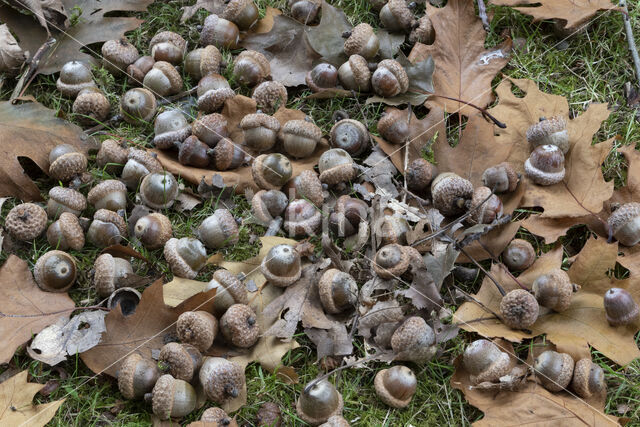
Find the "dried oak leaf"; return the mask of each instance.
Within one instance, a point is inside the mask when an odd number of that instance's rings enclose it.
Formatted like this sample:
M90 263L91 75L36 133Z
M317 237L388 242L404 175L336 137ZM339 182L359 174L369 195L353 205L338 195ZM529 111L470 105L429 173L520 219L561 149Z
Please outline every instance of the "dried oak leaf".
M239 43L244 48L258 51L264 54L270 62L272 78L289 87L305 84L305 76L312 67L314 61L321 58L311 46L305 36L305 25L287 16L278 15L274 17L274 25L268 33L249 34Z
M464 330L476 332L487 337L502 337L513 342L543 334L563 352L571 353L575 360L584 357L589 357L589 345L595 348L608 358L621 365L626 365L640 356L640 352L634 340L634 336L639 326L611 327L606 320L603 305L603 296L610 287L626 288L633 296L636 301L640 300L640 278L620 280L608 276L608 271L615 266L618 250L618 243L608 244L604 238L591 238L577 256L568 273L573 283L580 285L581 289L573 295L572 303L566 311L558 313L542 308L537 321L530 328L531 334L521 331L511 329L473 302L466 302L455 312L454 319ZM540 275L552 269L561 267L562 261L562 247L557 248L540 257L530 268L517 277L526 288L531 288L533 281ZM486 277L475 297L493 311L498 314L501 296L492 282ZM491 272L507 292L519 287L498 265L492 265Z
M450 0L444 8L436 8L429 4L426 5L427 13L431 19L436 35L435 42L431 45L416 43L408 57L411 62L416 63L432 56L437 66L433 75L434 94L452 97L483 107L492 102L491 82L497 74L508 62L512 43L510 39L491 49L484 48L486 34L480 19L476 16L474 3L466 0ZM450 112L460 111L461 114L469 115L477 110L458 102L435 97L428 101L426 105L438 105Z
M584 23L595 15L598 11L605 10L621 10L609 0L490 0L490 4L501 6L509 6L522 13L532 16L535 22L554 18L566 21L565 29L573 29Z
M197 0L195 4L190 6L186 6L182 7L183 11L183 15L181 17L180 22L183 23L185 22L196 14L198 10L202 9L206 10L212 14L220 14L224 10L226 3L224 0Z
M305 329L305 334L316 344L317 362L325 357L330 356L347 356L352 354L353 350L353 343L345 324L335 319L330 329L308 328Z
M112 16L116 13L126 14L130 12L143 12L154 0L111 0L107 1L95 0L61 0L67 10L77 10L81 11L76 24L66 29L57 26L51 29L56 42L50 50L50 55L44 56L37 69L38 74L52 74L60 70L67 61L75 60L96 65L100 62L97 58L81 51L93 44L123 37L125 33L136 29L143 21L137 18L128 16ZM37 50L49 37L45 29L38 26L33 16L22 15L4 4L0 4L0 21L5 22L17 37L21 48L34 54Z
M8 0L8 4L20 11L24 11L28 15L34 14L38 22L48 33L66 29L69 25L67 13L61 0Z
M0 269L0 335L2 343L0 347L0 363L7 363L12 357L16 349L46 327L57 322L61 318L67 319L76 305L66 293L51 293L42 291L35 282L26 262L15 256L11 255Z
M8 101L0 103L0 139L5 141L0 152L2 156L0 163L0 196L13 196L25 201L37 201L42 200L39 189L24 171L19 162L19 158L24 157L31 159L43 172L48 173L49 167L49 151L58 144L69 144L86 154L89 149L94 147L93 139L87 136L80 127L56 117L55 112L36 102L27 102L20 104L12 104Z
M343 11L331 5L323 0L322 4L321 19L319 25L313 26L306 26L304 32L308 42L312 49L323 57L332 58L340 56L344 56L343 48L344 42L343 33L350 31L352 27Z
M0 425L7 426L18 426L27 425L31 427L40 427L45 425L54 417L57 410L65 399L37 405L33 405L33 399L36 394L45 387L45 384L33 383L28 382L28 371L25 370L0 383Z

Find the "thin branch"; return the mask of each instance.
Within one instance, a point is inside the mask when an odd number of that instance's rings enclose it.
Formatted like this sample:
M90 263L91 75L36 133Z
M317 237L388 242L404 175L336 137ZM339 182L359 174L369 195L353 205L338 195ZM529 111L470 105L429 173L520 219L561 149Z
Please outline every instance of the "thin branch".
M33 56L27 69L23 74L16 85L10 99L12 101L17 98L22 96L37 74L37 71L42 58L56 42L56 38L49 38L43 43Z
M461 247L465 247L474 242L474 241L478 241L484 236L496 228L501 226L510 222L512 217L508 214L501 217L497 219L491 224L487 224L483 231L472 234L465 237L465 238L456 244Z
M562 182L566 189L579 206L581 207L587 212L593 216L600 221L606 231L611 235L611 231L607 221L603 219L596 213L590 210L586 207L583 204L575 195L569 187L567 183L563 180Z
M487 111L487 109L478 106L469 102L460 99L428 92L416 89L412 89L413 91L435 97L437 97L454 101L461 103L480 111L482 115L485 119L489 120L499 127L504 129L508 126L499 120Z
M88 306L86 307L76 307L68 309L61 310L53 312L49 312L43 313L26 315L14 314L7 314L0 312L0 318L29 318L44 317L54 315L81 310L99 310L110 311L110 309L106 307L98 306Z
M640 56L636 46L632 27L629 14L626 0L620 0L620 6L623 11L623 18L628 45L633 59L635 70L636 77L638 85L640 86Z
M462 293L465 297L478 305L483 309L489 313L490 313L500 320L502 319L500 315L496 313L479 300L470 294L463 290L457 286L454 286L458 291ZM490 320L486 318L485 318L484 320Z

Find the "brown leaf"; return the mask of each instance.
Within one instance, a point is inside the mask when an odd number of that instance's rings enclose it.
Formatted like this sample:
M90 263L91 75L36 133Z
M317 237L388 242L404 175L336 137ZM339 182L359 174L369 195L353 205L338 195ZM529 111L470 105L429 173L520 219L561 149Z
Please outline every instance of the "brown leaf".
M30 159L42 170L47 174L49 169L49 151L58 144L70 144L83 153L94 147L93 139L84 134L78 126L56 117L55 112L36 102L28 102L14 105L7 101L0 103L0 139L12 142L3 144L2 155L0 162L0 196L13 196L25 201L35 201L42 200L39 189L31 179L26 175L19 162L19 157L26 157Z
M600 10L621 9L608 0L491 0L489 3L500 6L509 6L522 13L532 16L535 22L554 18L566 21L565 29L575 28L582 24L591 18Z
M183 14L180 20L181 24L185 22L196 14L199 9L204 9L213 14L221 14L225 7L225 0L197 0L195 4L191 6L183 6Z
M55 415L56 411L65 400L63 399L47 403L36 405L32 405L34 395L44 388L46 384L31 383L27 382L28 372L26 369L0 384L0 425L7 426L18 426L27 425L31 427L38 427L46 425Z
M492 100L491 83L497 73L508 63L511 47L511 40L509 39L498 46L489 50L484 47L486 33L480 20L475 13L474 3L466 0L450 0L444 8L437 8L427 4L427 13L431 19L436 35L435 42L431 45L416 43L409 56L411 62L415 63L426 59L430 54L437 65L433 76L434 94L454 97L485 108ZM436 97L427 101L427 105L438 105L450 112L459 111L466 116L477 111L459 102Z
M69 25L67 13L61 0L9 0L9 3L13 5L16 9L25 11L29 14L33 14L36 18L41 26L48 32L54 32L66 29Z
M215 290L200 293L184 301L176 307L167 306L164 302L162 281L158 280L144 291L134 314L124 317L119 305L115 310L110 311L105 320L107 331L103 334L99 344L88 351L81 353L82 361L94 372L107 374L115 378L120 364L127 355L133 352L137 352L146 357L151 358L152 350L160 349L168 339L175 337L175 323L179 315L185 311L194 310L212 311Z
M134 258L139 259L147 263L151 262L139 252L131 247L117 244L106 247L102 250L101 254L109 254L115 257L127 259L130 258Z
M6 24L0 24L0 63L3 63L2 71L12 74L16 74L26 59L26 53L22 50L13 36L10 32Z
M330 356L346 356L352 354L353 350L353 344L348 332L345 323L333 319L331 328L327 329L309 328L305 328L305 334L316 344L317 362L325 357Z
M76 10L80 11L76 24L66 29L64 33L55 34L56 42L50 51L51 55L44 57L36 70L41 74L52 74L60 70L66 62L73 60L98 65L98 51L95 56L82 52L89 45L123 37L125 33L136 29L143 21L134 17L110 17L105 15L111 15L116 12L143 12L154 0L111 0L107 2L100 0L61 0L67 11ZM34 53L48 38L46 30L38 26L33 16L26 16L3 4L0 4L0 21L5 22L16 35L22 49ZM51 30L59 31L63 29L58 27Z
M343 11L322 0L321 19L319 25L313 26L307 26L304 31L307 40L312 49L323 57L329 58L333 58L344 54L343 48L344 40L342 34L352 29L352 27Z
M250 32L258 34L263 33L267 33L273 28L275 16L282 15L282 11L273 7L267 6L264 17L257 22L250 30Z
M11 255L0 269L0 337L2 337L2 345L0 349L0 363L7 363L12 357L16 349L30 339L33 335L62 318L68 319L75 304L66 293L52 293L41 291L35 282L26 262L15 256Z

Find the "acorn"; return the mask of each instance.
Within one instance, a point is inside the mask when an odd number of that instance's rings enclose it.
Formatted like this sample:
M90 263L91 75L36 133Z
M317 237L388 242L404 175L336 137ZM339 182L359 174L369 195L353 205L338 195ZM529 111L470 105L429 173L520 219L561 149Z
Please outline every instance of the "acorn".
M355 306L358 298L358 287L354 278L349 274L336 269L329 269L323 273L318 284L318 288L320 297L321 304L326 312L334 314L340 313Z
M308 200L318 207L321 207L324 201L324 197L322 184L317 173L309 169L307 169L302 171L299 175L292 179L287 185L287 190L290 200L300 199L304 199Z
M208 145L209 147L214 148L219 141L224 138L228 138L229 134L227 126L228 124L225 117L218 113L212 113L214 114L203 115L195 120L192 125L192 133L201 141Z
M242 348L248 348L254 345L257 341L260 334L260 330L257 322L256 315L253 309L247 305L243 304L234 304L228 308L220 320L220 331L227 341L231 342L234 346Z
M636 323L639 317L639 308L637 304L630 293L624 289L618 288L611 288L604 294L604 307L607 321L612 326L630 325Z
M127 67L126 72L128 77L127 82L132 86L142 86L144 78L148 72L152 69L155 62L152 56L141 56L134 62Z
M319 127L310 121L304 120L290 120L283 125L282 129L281 136L286 153L295 158L303 158L308 157L314 152L317 145L320 141L322 137L322 132Z
M61 144L56 146L50 151L49 158L50 165L49 168L49 175L53 178L60 181L65 182L71 181L73 178L86 172L88 162L86 156L78 151L70 145L66 144Z
M92 221L87 232L87 240L97 247L105 247L119 243L123 238L127 236L127 228L124 220L118 213L104 209L98 209L95 213Z
M202 48L198 48L188 53L185 59L184 67L186 72L196 81L209 74L219 74L222 60L222 55L216 46L209 45Z
M64 64L60 72L60 76L56 83L56 87L63 95L74 99L79 93L83 89L96 86L91 71L82 63L78 61L71 61Z
M196 311L187 311L182 313L178 318L176 324L176 329L179 340L184 344L189 344L196 348L203 353L207 351L212 345L215 338L218 332L218 320L210 313L205 311L200 310Z
M118 75L125 72L128 66L136 61L140 56L136 47L130 43L125 37L117 40L109 40L104 43L101 49L103 67L113 74Z
M318 169L320 173L320 181L330 186L339 184L340 183L350 181L356 177L356 171L353 160L347 151L339 148L333 148L324 152L320 157L318 161Z
M509 243L509 244L502 254L504 263L510 271L523 271L530 267L536 261L536 254L534 248L528 241L520 239L515 239Z
M198 82L197 93L198 98L197 102L199 110L205 113L212 113L221 109L224 105L225 101L234 97L235 93L230 87L228 81L222 76L218 74L207 74Z
M152 407L153 413L161 419L166 420L172 417L179 418L189 414L196 408L197 400L196 392L192 385L185 381L177 379L168 374L160 376L153 388L152 395Z
M606 394L606 383L603 369L598 365L592 362L591 358L584 358L576 362L574 368L573 377L571 383L572 389L581 397L585 399L589 398L593 395L604 393Z
M128 260L110 255L105 253L101 255L95 260L93 282L96 291L100 297L106 297L112 294L115 290L127 285L126 279L134 275L133 269L131 264Z
M259 152L270 150L275 145L281 126L279 121L274 117L261 113L244 115L239 125L243 132L245 145Z
M369 92L371 88L371 71L369 68L367 60L361 56L356 54L350 56L349 59L338 68L338 77L341 84L346 90L353 90L361 92Z
M34 267L33 274L36 282L40 289L46 292L62 293L67 291L75 282L77 275L77 268L75 258L68 253L58 250L53 250L45 253L38 259Z
M547 350L539 355L535 358L533 367L537 377L541 382L544 388L552 392L557 392L563 390L568 386L572 379L574 367L574 361L569 354Z
M330 133L331 141L331 145L336 148L340 148L344 150L352 156L357 156L363 153L370 145L370 138L368 130L361 122L350 119L343 119L334 124Z
M85 241L84 232L79 222L78 217L68 212L63 212L56 221L51 224L47 230L47 240L50 246L63 251L68 249L79 250L84 246Z
M406 173L407 186L409 190L419 195L422 194L426 194L430 188L433 178L438 174L435 166L423 158L417 158L410 163Z
M502 321L509 327L513 329L525 329L534 324L538 317L539 309L539 305L535 297L530 293L523 289L515 289L503 296L500 305L500 309L502 316Z
M45 231L47 224L47 214L43 208L38 205L31 203L22 203L13 207L6 216L4 226L8 233L14 238L21 241L30 241L40 236Z
M436 340L434 331L421 317L413 316L405 320L401 326L396 329L391 338L391 346L395 355L395 360L410 361L420 363L430 360L435 355L436 349Z
M296 20L306 25L314 21L316 18L322 4L320 0L289 0L289 6L291 10L291 16Z
M409 36L409 41L413 44L417 43L428 44L432 44L435 39L435 31L429 16L425 13L417 22L417 26L414 24L413 28Z
M205 291L213 289L217 290L214 300L214 311L217 316L221 316L229 307L235 304L248 304L247 290L244 284L239 280L237 276L224 269L220 269L215 272L212 279L205 287Z
M121 181L115 180L106 180L101 182L90 190L87 197L88 201L96 210L101 209L105 209L113 211L117 211L122 209L126 209L127 205L127 193L126 186Z
M117 377L118 383L118 387L122 395L127 399L142 399L146 394L151 392L160 375L155 361L143 357L137 353L132 353L127 356L118 371Z
M121 179L129 189L136 189L141 180L150 173L161 173L163 170L162 166L154 154L144 150L131 148L128 155L128 159L122 171Z
M164 97L176 94L183 88L183 82L180 74L173 65L165 61L156 61L151 70L148 71L143 80L143 86L151 91L156 97Z
M565 156L569 150L569 138L566 119L561 116L554 116L549 119L541 118L539 122L529 127L526 133L526 137L532 151L539 146L548 145L553 145L558 147Z
M198 239L185 237L180 239L174 238L169 239L164 247L163 254L169 265L173 274L178 277L192 279L196 277L199 270L203 268L206 263L207 259L205 247Z
M72 111L80 124L86 125L90 125L96 122L102 122L108 117L110 110L110 105L109 101L103 93L98 89L94 87L90 87L81 90L78 94L72 106Z
M96 164L110 174L116 174L121 172L128 159L129 150L130 149L118 141L113 139L109 139L102 141L100 148L96 156Z
M180 143L186 139L191 133L191 128L184 114L179 109L169 109L159 114L156 118L154 124L154 131L155 135L153 141L156 147L164 150L176 147Z
M496 382L503 376L508 374L511 370L509 353L503 352L494 342L484 339L478 339L470 344L465 350L463 357L463 364L465 368L469 373L472 384L478 384L484 382Z
M409 8L405 0L389 0L386 5L384 5L380 11L379 16L382 26L391 32L398 32L409 33L414 26L415 20L412 12Z
M183 344L171 342L166 344L161 348L158 359L158 365L160 370L173 376L174 378L190 382L202 364L202 356L195 346L188 344Z
M220 408L214 407L210 407L203 412L200 421L207 424L212 423L210 424L214 426L231 427L238 427L237 422L228 415L225 411Z
M257 107L265 113L272 114L280 108L286 106L288 98L287 91L284 85L277 81L265 81L258 85L253 91L252 98L256 101Z
M572 298L573 292L577 290L577 286L571 283L570 279L567 273L560 269L554 269L541 275L533 282L532 291L539 304L544 307L548 308L557 312L562 312L569 308Z
M285 210L284 223L285 230L292 236L301 236L305 235L309 236L316 235L319 230L322 223L322 212L312 203L304 199L298 199L290 202Z
M543 145L537 147L526 161L524 167L526 175L536 184L546 186L555 184L560 182L564 179L565 173L564 160L564 156L562 152L557 146L551 145Z
M473 196L473 186L471 182L451 172L438 174L432 182L431 187L432 198L434 207L440 211L445 216L453 216L461 214L467 210L467 206Z
M46 210L49 218L56 219L61 213L66 212L70 213L76 216L80 216L83 210L85 210L87 205L85 197L81 193L74 189L56 186L49 190L49 197Z
M482 179L484 186L494 190L495 193L502 193L515 191L517 187L520 178L518 174L510 163L504 162L495 166L488 168L483 172Z
M301 277L301 261L299 253L290 245L286 244L280 244L271 248L261 263L261 271L269 283L279 287L286 287L296 282Z
M186 53L187 43L184 38L175 32L167 31L161 31L152 38L149 45L149 49L154 60L167 62L176 65L181 64Z
M417 381L415 375L411 369L405 366L398 365L390 368L379 371L375 376L374 383L376 393L381 400L389 406L396 408L403 408L408 406L417 388Z
M367 60L374 58L378 52L379 48L379 41L372 27L366 23L361 23L356 26L348 33L343 45L344 52L347 56L358 55Z
M253 0L230 0L226 5L221 15L221 17L235 23L241 31L249 30L257 21L259 17L259 12Z
M382 115L377 124L377 129L380 135L387 141L394 144L405 144L410 136L410 131L408 123L407 111L394 108L389 108Z
M252 87L260 83L265 80L270 76L271 72L270 64L268 60L262 53L252 50L245 50L238 55L234 61L233 73L240 84ZM249 1L253 4L252 0Z
M305 81L308 87L314 92L319 92L325 89L336 87L338 80L338 71L334 65L327 63L320 63L308 72L305 77Z
M481 186L474 189L470 209L473 211L467 220L470 224L490 224L501 217L503 214L503 204L499 197L492 193L492 191L487 187Z
M156 99L153 93L147 89L143 88L135 88L129 90L122 96L120 106L120 113L125 121L131 124L136 124L140 121L145 122L149 122L155 114L157 107Z
M239 41L239 29L234 23L215 14L210 14L205 20L201 32L200 39L201 45L213 45L219 48L235 49Z
M208 248L218 249L227 246L236 244L239 238L237 222L229 210L222 208L217 208L213 214L204 219L198 228L195 233L196 237L202 241Z
M248 156L244 150L240 145L235 143L231 139L225 138L220 140L212 151L213 157L212 161L215 169L221 171L229 170L238 168L244 163Z
M254 194L251 203L253 216L263 225L269 225L276 217L282 217L285 210L288 204L288 200L285 194L278 190L261 190Z
M245 378L243 368L237 363L218 357L206 357L200 370L199 377L201 383L208 398L215 403L222 404L229 400L237 397L245 386Z
M144 177L140 186L140 196L141 200L144 204L152 209L158 210L168 208L172 206L179 192L179 188L178 183L173 175L168 171L150 173Z
M608 220L608 225L612 234L622 245L630 247L640 243L640 203L636 202L632 202L624 204L616 209L611 215Z
M409 85L409 78L404 68L397 61L390 59L386 59L381 61L376 69L373 73L371 79L371 84L375 93L382 97L389 98L407 92ZM399 0L403 3L404 3L404 0Z
M325 379L313 383L311 387L306 386L297 401L296 406L296 413L302 420L312 425L318 425L324 423L332 416L341 414L343 409L343 398L333 385Z
M266 402L261 405L256 414L256 425L259 427L281 427L282 423L282 413L277 403L271 402Z
M145 248L153 250L163 247L172 235L172 224L168 217L160 213L151 213L141 217L136 222L134 228L134 235L142 244Z
M252 175L255 183L262 189L280 189L291 177L292 171L292 167L288 158L282 154L278 153L273 153L269 154L262 154L255 158L252 164Z
M182 142L179 146L178 160L182 165L191 166L199 168L206 168L211 163L210 152L211 152L209 146L201 141L196 136L191 135Z
M333 211L329 217L329 228L334 234L340 237L346 237L351 236L357 233L361 222L366 221L367 217L367 212L368 206L364 201L351 197L347 195L339 196Z

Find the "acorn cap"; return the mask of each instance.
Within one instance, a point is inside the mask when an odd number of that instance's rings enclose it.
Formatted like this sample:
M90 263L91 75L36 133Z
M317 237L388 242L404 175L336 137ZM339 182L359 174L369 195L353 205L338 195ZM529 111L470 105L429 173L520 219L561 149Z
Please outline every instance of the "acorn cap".
M320 181L330 186L343 182L347 182L355 178L356 174L356 170L353 166L353 160L351 157L345 150L333 148L324 152L320 157L318 162L318 166L320 173Z
M246 381L243 368L237 363L218 357L208 357L205 360L199 374L200 382L203 386L207 396L210 400L216 403L223 403L238 396L244 386Z
M76 117L80 123L88 125L97 121L99 122L103 121L108 117L110 110L110 105L109 101L103 93L99 89L93 88L88 88L80 91L72 106L72 112L79 117Z
M154 36L151 40L149 44L149 50L153 52L153 47L157 44L165 42L169 42L177 47L182 51L184 56L187 47L187 43L185 39L177 33L170 31L161 31Z
M254 345L259 338L260 330L257 322L256 315L253 309L247 305L243 304L235 304L228 308L220 320L220 330L225 338L237 347L244 348L248 348Z
M139 353L133 353L127 356L119 368L117 377L119 390L126 399L135 399L143 397L144 393L151 391L158 377L158 373L155 362L149 359L145 359ZM153 376L146 378L147 382L150 387L148 390L138 390L134 381L141 363L146 363L147 367L155 374L155 379Z
M340 415L332 415L326 422L320 425L322 426L319 427L350 427L349 423L345 418Z
M236 427L238 426L237 422L228 415L223 409L216 407L210 407L203 412L200 421L207 423L213 423L212 425L216 427Z
M261 264L261 272L269 282L278 287L286 287L296 282L301 276L301 269L300 256L292 246L285 244L280 244L271 248Z
M294 188L296 190L290 193L290 198L297 199L306 199L312 202L316 207L321 207L324 201L324 198L322 184L317 173L310 169L305 169L297 176L291 180L289 186Z
M153 212L138 219L135 225L134 230L135 235L147 249L156 249L164 246L167 241L172 237L172 224L168 217L160 213Z
M121 181L110 179L99 183L88 192L87 198L88 202L93 206L106 196L114 192L126 192L126 186Z
M126 237L127 235L127 228L125 220L119 215L115 212L108 210L104 209L100 209L94 213L93 219L114 224L118 229L121 236Z
M383 402L388 405L395 408L403 408L409 405L413 397L417 383L414 373L407 367L398 365L391 368L382 370L377 373L374 379L374 385L376 393ZM400 386L411 388L413 388L413 393L404 393L407 395L403 400L403 396L397 397L392 394L386 383L395 379L391 378L397 373L401 375L405 375L409 378L413 377L413 381L412 384L401 384ZM400 370L400 372L394 372L394 370Z
M250 114L244 116L241 121L239 125L242 130L245 130L253 128L262 127L278 132L281 127L280 123L275 117L262 113L256 113Z
M640 203L636 202L630 202L622 205L612 213L608 220L608 224L611 229L613 236L622 244L626 246L634 246L640 239L640 232L630 232L622 233L625 226L629 227L633 223L640 222Z
M284 85L277 81L265 81L256 87L253 92L252 97L256 102L258 108L268 114L273 114L276 110L276 105L278 108L286 106L288 98L287 91Z
M18 240L25 241L33 240L43 233L47 225L47 214L43 208L38 205L31 203L22 203L12 208L5 219L5 227L11 236Z
M323 273L318 284L319 295L323 308L330 313L339 313L352 306L357 302L358 294L358 287L353 277L349 274L336 269L329 269Z
M359 54L368 41L370 37L375 36L374 30L369 24L365 23L360 23L354 27L351 31L351 35L344 41L344 53L349 56Z
M588 398L595 394L599 394L605 390L606 390L606 386L603 369L598 365L592 362L591 358L584 358L575 363L571 385L574 391L581 397Z
M398 81L400 88L400 93L403 93L407 91L409 86L409 79L405 69L400 63L392 59L386 59L378 62L378 68L386 68L395 76ZM404 0L400 0L403 4L404 4Z
M195 347L201 352L206 352L211 346L218 332L218 321L211 313L200 310L198 311L187 311L182 313L178 318L176 324L176 328L177 334L181 342L189 344Z
M75 176L80 174L86 171L88 162L86 157L84 154L77 152L70 152L65 154L64 154L52 162L49 168L49 175L55 179L65 182L69 181Z
M129 149L123 146L117 141L113 139L108 139L102 142L99 150L96 156L96 161L97 165L103 168L107 165L107 170L113 170L113 166L108 166L109 163L116 163L124 166L128 158Z
M408 269L410 260L407 251L405 251L404 247L397 244L388 244L379 249L374 259L373 266L375 272L380 278L387 279L397 278L403 274Z
M219 269L213 274L213 278L223 286L224 290L230 294L235 302L239 304L248 304L248 300L247 291L245 285L239 280L237 276L225 269Z
M217 169L222 171L239 167L237 156L239 150L243 149L230 139L228 138L224 138L219 141L214 149L214 162ZM240 151L240 152L244 160L244 152Z
M143 165L150 173L159 172L163 171L162 165L153 154L145 150L131 148L129 151L128 159L133 160Z
M133 275L133 271L131 265L126 259L114 257L109 254L102 254L95 260L94 267L94 276L93 280L97 293L101 296L107 296L113 293L120 285L119 281L125 278L130 274Z
M548 119L541 120L529 127L526 133L526 137L532 150L541 145L557 145L564 154L568 153L569 148L568 134L567 127L567 123L565 118L561 116L555 116Z
M395 354L395 360L402 360L418 362L423 362L432 358L435 353L434 346L436 338L433 330L425 321L422 317L414 316L405 320L401 326L396 329L391 338L391 346Z
M124 72L127 67L138 59L140 55L136 47L125 38L115 40L109 40L104 43L101 49L103 64L107 69L113 73L117 73Z
M353 54L349 56L348 63L355 82L356 86L362 90L366 90L370 87L371 71L369 68L369 65L367 61L363 56L357 54Z
M405 0L389 0L387 4L389 10L396 19L400 27L407 28L407 29L412 27L414 22L414 17L412 11L409 9Z
M282 128L282 133L286 134L290 134L318 141L322 138L322 132L320 128L313 123L309 121L303 120L288 120Z
M559 148L553 145L543 145L537 147L531 154L529 158L525 161L524 167L526 175L535 183L544 186L556 184L563 180L565 175L564 160L564 156Z
M522 329L527 328L534 324L538 317L539 309L539 304L533 295L526 290L522 289L515 289L503 296L500 305L500 310L502 314L502 320L507 326L513 329Z
M156 117L154 125L154 131L155 135L153 141L157 148L164 149L172 148L176 142L183 142L191 133L191 127L184 115L181 111L174 109L170 109L161 113Z
M84 246L85 242L84 232L77 217L71 213L67 212L62 212L56 222L52 223L47 232L47 239L51 247L56 247L59 243L58 239L59 239L65 242L65 249L67 247L73 250L79 250ZM57 227L57 229L61 235L56 237L56 228L53 227Z
M195 371L198 367L194 363L191 355L195 353L199 354L198 350L194 347L188 344L182 344L174 342L171 342L166 344L161 348L158 361L168 367L168 371L174 378L186 381L191 381Z
M87 208L87 202L83 194L76 190L69 188L56 186L51 188L49 191L49 199L54 201L59 204L63 205L74 211L73 213L78 215ZM50 217L54 218L58 215L58 211L63 212L62 208L48 206L47 211Z
M431 185L431 189L433 201L433 205L445 216L452 216L464 212L466 209L465 202L469 200L473 197L473 186L471 182L453 173L443 173L436 176Z

